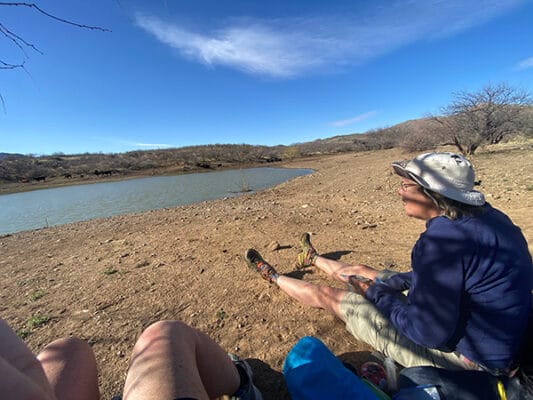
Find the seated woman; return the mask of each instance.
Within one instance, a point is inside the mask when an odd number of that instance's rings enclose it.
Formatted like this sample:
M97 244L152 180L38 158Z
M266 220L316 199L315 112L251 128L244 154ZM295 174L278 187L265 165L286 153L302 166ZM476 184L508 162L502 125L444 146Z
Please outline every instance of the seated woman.
M526 241L520 230L508 217L485 202L483 194L473 189L475 176L471 163L460 155L452 153L427 153L408 161L392 163L392 168L402 178L398 192L407 215L425 221L426 227L411 252L412 271L404 273L377 270L365 265L350 265L320 256L311 244L307 233L302 236L302 251L298 256L299 266L315 265L334 278L351 284L356 292L325 286L319 286L278 274L255 250L249 249L245 256L249 265L260 272L264 279L275 283L287 294L308 305L325 309L342 319L351 333L404 366L430 365L452 369L484 369L496 375L511 375L516 368L517 354L524 337L532 302L533 266Z

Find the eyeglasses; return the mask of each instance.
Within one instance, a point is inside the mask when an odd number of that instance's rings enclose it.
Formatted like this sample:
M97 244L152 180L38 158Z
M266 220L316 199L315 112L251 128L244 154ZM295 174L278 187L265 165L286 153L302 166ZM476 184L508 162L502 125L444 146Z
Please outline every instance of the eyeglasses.
M404 191L403 192L407 191L407 190L409 187L413 187L418 186L417 184L413 183L402 183L404 182L400 183L400 190Z

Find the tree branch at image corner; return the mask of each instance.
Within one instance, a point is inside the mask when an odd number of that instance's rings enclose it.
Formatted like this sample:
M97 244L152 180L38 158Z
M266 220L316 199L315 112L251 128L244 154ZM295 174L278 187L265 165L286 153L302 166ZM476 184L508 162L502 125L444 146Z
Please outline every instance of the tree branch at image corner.
M29 57L25 50L28 48L42 55L45 54L38 47L7 27L2 23L0 23L0 34L2 35L23 53L23 61L18 63L5 61L4 59L0 59L0 70L6 70L23 69L28 75L29 73L25 67L26 61ZM31 9L53 20L82 29L95 30L105 32L111 32L111 30L103 27L84 24L75 22L68 19L62 18L44 10L35 3L21 2L0 2L0 6L13 7L19 7ZM5 101L1 93L0 94L0 104L5 113L6 112Z
M97 30L105 32L111 32L111 30L102 27L83 24L78 23L59 17L44 10L38 6L34 3L20 2L0 2L0 6L5 6L24 7L31 8L44 15L59 22L75 26L80 28L92 30Z

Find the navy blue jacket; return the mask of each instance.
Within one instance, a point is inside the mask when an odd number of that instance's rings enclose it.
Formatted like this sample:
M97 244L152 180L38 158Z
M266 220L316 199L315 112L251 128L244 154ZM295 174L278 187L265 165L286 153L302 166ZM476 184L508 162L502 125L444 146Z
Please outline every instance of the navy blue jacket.
M375 304L381 313L387 317L399 332L417 344L446 351L457 351L473 361L492 369L509 367L515 357L524 335L532 302L533 274L532 260L523 234L506 215L486 204L481 215L474 217L465 217L455 220L440 216L427 221L426 228L414 246L411 257L412 272L401 273L369 288L366 293L366 298ZM398 296L398 292L409 289L407 303Z

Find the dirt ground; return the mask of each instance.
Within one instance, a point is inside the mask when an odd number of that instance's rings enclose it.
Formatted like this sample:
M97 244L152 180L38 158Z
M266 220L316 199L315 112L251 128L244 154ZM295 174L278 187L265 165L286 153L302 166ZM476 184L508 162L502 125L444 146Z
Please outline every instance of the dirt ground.
M410 248L424 228L424 223L405 216L396 191L399 179L391 173L390 162L413 156L395 149L338 155L293 162L286 166L312 168L317 172L260 192L187 206L83 222L0 237L0 314L25 340L36 353L54 339L74 334L92 344L99 364L102 400L121 393L132 348L141 331L153 322L164 319L179 319L208 334L225 349L248 359L254 371L256 383L267 399L289 399L281 373L284 356L300 337L310 335L320 338L338 355L357 364L368 357L369 348L356 340L346 331L342 322L323 311L298 304L245 266L243 255L247 247L254 247L281 272L310 282L337 285L313 267L297 272L295 265L299 235L305 231L311 232L313 243L322 254L351 263L361 263L404 271L409 269ZM490 148L472 158L482 190L490 203L507 213L522 229L532 249L533 235L533 153L531 144Z

